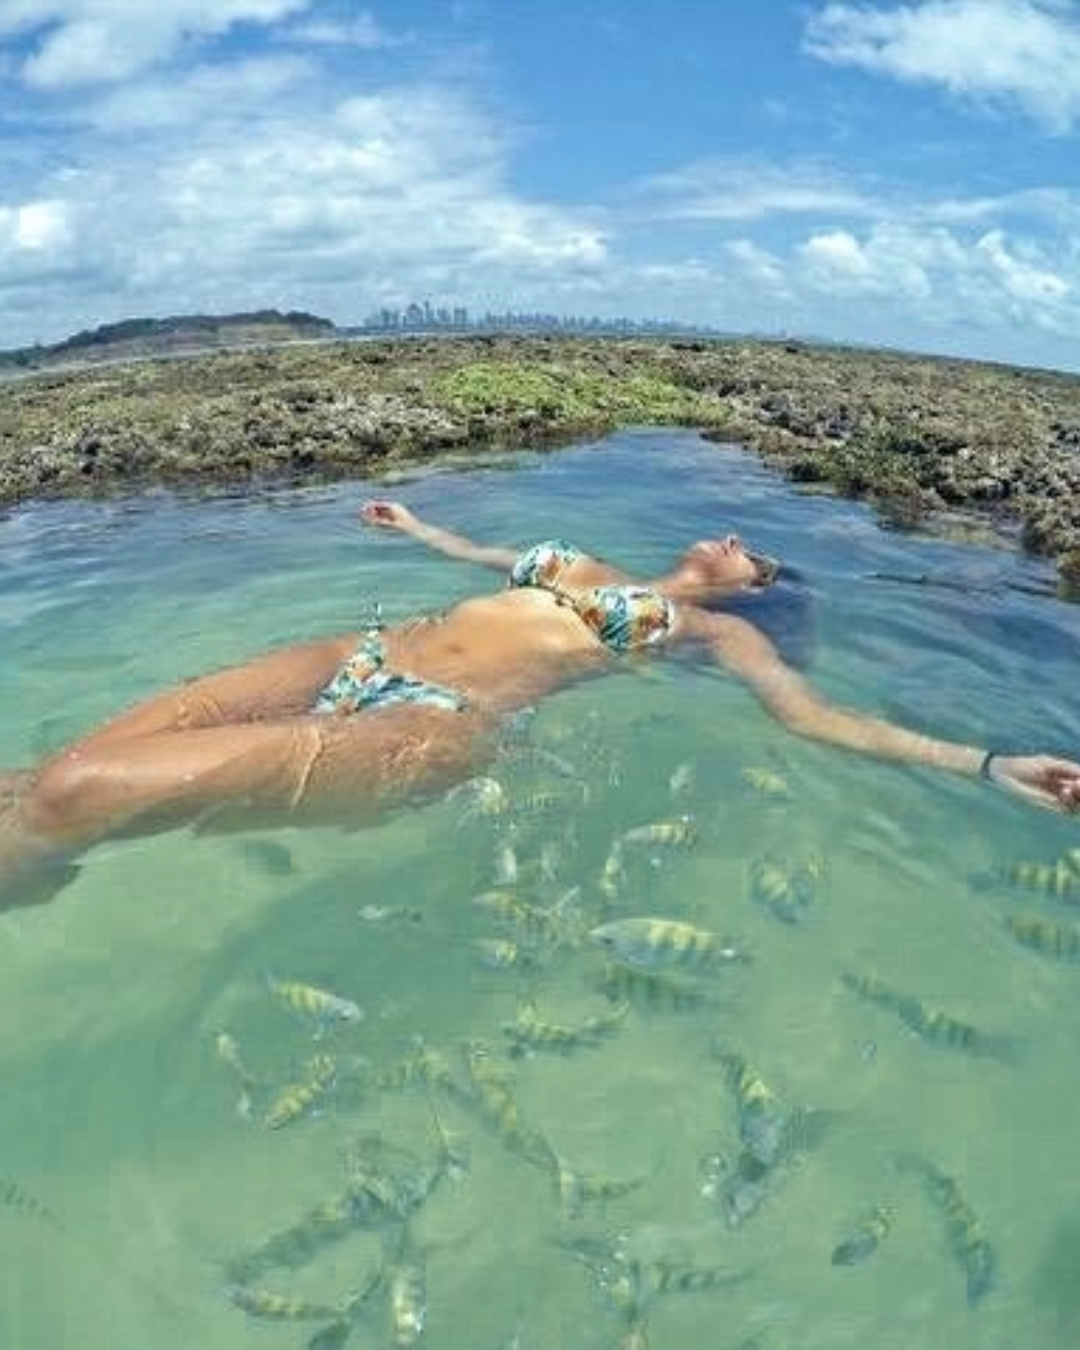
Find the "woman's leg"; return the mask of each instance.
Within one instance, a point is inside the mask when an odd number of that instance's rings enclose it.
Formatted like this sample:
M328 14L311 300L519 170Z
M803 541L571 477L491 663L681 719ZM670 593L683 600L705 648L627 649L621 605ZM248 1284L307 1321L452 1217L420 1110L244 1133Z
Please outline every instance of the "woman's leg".
M468 776L493 748L494 720L478 713L403 705L367 711L350 718L308 716L281 721L89 739L47 761L0 824L0 906L6 885L13 896L16 878L35 866L67 859L109 836L145 834L199 820L225 826L306 821L362 822L417 796L437 792Z
M316 697L360 640L355 633L283 648L247 662L171 687L123 712L75 744L87 749L165 732L302 716L311 710Z

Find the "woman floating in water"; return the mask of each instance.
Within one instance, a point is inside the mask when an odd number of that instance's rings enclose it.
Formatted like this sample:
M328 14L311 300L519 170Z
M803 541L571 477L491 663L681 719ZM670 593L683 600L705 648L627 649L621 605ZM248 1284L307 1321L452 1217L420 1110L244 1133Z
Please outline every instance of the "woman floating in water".
M498 746L498 732L508 715L576 682L612 670L629 654L697 653L743 680L772 715L797 734L876 757L938 767L960 775L987 778L1039 805L1069 812L1080 810L1080 764L1046 755L1007 755L931 737L827 702L778 653L771 641L750 621L705 606L773 581L777 565L746 550L736 536L694 543L668 573L644 584L562 542L542 542L523 553L481 545L421 520L400 503L375 501L360 510L366 524L407 534L452 558L483 564L509 575L509 585L458 604L445 613L294 646L178 686L140 704L32 768L0 779L0 905L40 899L43 879L99 840L201 822L219 827L305 821L356 823L409 800L438 792L473 775Z

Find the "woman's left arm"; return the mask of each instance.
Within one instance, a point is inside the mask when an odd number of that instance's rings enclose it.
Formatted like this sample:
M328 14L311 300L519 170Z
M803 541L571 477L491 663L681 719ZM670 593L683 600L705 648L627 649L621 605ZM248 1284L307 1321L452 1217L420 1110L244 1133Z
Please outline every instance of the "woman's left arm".
M716 662L745 682L767 710L794 733L875 757L928 765L971 777L984 776L1040 806L1067 812L1080 811L1080 764L1047 755L1022 755L988 754L987 749L931 737L869 715L828 703L799 673L784 663L770 640L750 624L738 617L709 615L707 637Z
M434 550L454 559L478 563L508 573L518 558L518 550L495 546L481 545L468 538L422 520L401 503L390 501L370 501L363 504L360 511L360 519L366 524L407 534L418 540Z

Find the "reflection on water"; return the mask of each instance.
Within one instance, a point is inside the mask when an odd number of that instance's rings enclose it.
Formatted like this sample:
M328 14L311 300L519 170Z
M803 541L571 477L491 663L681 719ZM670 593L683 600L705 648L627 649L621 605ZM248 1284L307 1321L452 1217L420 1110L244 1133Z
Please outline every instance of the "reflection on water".
M426 1345L434 1347L750 1347L1058 1347L1076 1335L1079 1252L1072 1185L1077 1088L1076 823L1019 807L986 786L869 762L788 737L729 679L682 668L653 667L559 696L518 728L490 779L371 831L314 830L199 838L187 833L100 846L55 905L3 917L4 1015L0 1024L0 1343L20 1348ZM1042 593L1045 569L1007 551L883 531L863 507L795 494L743 455L668 431L630 433L553 456L521 455L494 468L407 478L395 488L414 508L486 540L513 543L559 534L648 574L694 537L733 530L796 567L813 593L813 613L769 602L813 680L834 698L978 744L1067 750L1080 744L1074 685L1080 613ZM352 524L357 488L31 507L3 523L0 762L24 763L158 685L279 643L346 627L376 597L390 619L450 602L493 578Z

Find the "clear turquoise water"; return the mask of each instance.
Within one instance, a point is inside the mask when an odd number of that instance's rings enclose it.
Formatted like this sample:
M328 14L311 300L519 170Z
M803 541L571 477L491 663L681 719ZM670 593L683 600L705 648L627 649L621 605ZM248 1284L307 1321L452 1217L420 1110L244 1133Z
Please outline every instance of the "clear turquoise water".
M496 768L512 806L503 816L466 816L461 799L433 804L368 832L314 830L197 838L188 833L102 845L52 906L1 916L0 1345L35 1350L81 1347L304 1347L319 1326L251 1321L224 1297L230 1263L344 1188L349 1147L376 1132L421 1167L435 1155L426 1094L378 1085L420 1035L461 1070L464 1041L491 1041L525 1118L575 1168L643 1183L629 1195L567 1215L551 1181L469 1105L435 1094L442 1119L471 1143L471 1171L440 1186L409 1223L427 1266L425 1344L464 1350L620 1346L628 1333L597 1278L566 1246L588 1235L642 1261L728 1268L744 1277L717 1291L657 1296L648 1313L652 1347L1059 1348L1080 1334L1075 1122L1080 1116L1080 968L1017 947L1001 922L1012 912L1069 920L1062 903L978 880L1010 860L1052 861L1080 842L1078 823L1021 807L988 787L853 758L788 736L730 679L666 668L654 677L622 676L559 696L538 713L529 735L576 774L519 759ZM559 534L646 574L691 539L732 529L800 569L814 593L811 677L830 696L935 732L1001 747L1080 748L1077 684L1080 611L1052 598L1047 569L1005 547L887 531L865 507L797 493L742 454L682 433L641 430L547 456L524 454L405 477L392 489L419 511L483 539L513 543ZM352 523L363 484L26 507L0 522L0 763L25 763L158 686L291 640L352 627L367 601L381 597L388 619L447 604L494 579ZM618 913L682 918L745 942L752 962L696 977L698 1008L634 1007L600 1047L508 1059L502 1026L530 994L544 1018L571 1025L604 1010L599 949L569 941L529 977L484 967L474 943L501 930L471 898L494 883L499 848L511 841L524 867L544 853L550 874L534 891L545 904L580 885L583 917L599 913L599 873L619 831L687 811L700 833L693 849L634 851ZM731 1169L739 1149L736 1107L714 1047L739 1051L786 1104L820 1111L814 1145L771 1173L761 1209L733 1228L706 1184L709 1166ZM841 971L872 972L932 1007L1014 1040L1005 1061L929 1044L839 983ZM973 1308L941 1214L898 1157L915 1153L957 1180L996 1255L995 1285ZM339 1300L379 1264L380 1234L361 1230L294 1269L271 1269L255 1283L285 1294ZM266 972L324 985L361 1003L366 1018L317 1042L268 997ZM268 1131L257 1114L319 1048L353 1068L317 1115ZM819 854L826 865L801 924L784 924L749 895L752 863L765 856L795 865ZM851 1269L831 1265L831 1251L872 1203L889 1207L894 1228L873 1258ZM229 1029L259 1082L254 1120L236 1113L237 1084L214 1050L217 1030ZM391 1344L385 1301L375 1297L351 1344ZM767 768L788 783L785 797L760 792L742 776L745 768ZM563 793L546 815L522 803L534 787ZM696 775L685 795L672 795L671 773L689 763Z

